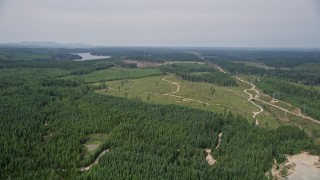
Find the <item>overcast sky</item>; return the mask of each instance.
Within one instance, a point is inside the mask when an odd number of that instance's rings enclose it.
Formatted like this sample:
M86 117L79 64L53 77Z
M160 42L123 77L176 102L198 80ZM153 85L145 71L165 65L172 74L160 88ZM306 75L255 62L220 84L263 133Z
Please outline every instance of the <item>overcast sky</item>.
M146 46L193 46L234 47L320 47L320 0L0 0L0 42L39 41L53 41L63 43L85 43L95 45L119 46L123 45Z

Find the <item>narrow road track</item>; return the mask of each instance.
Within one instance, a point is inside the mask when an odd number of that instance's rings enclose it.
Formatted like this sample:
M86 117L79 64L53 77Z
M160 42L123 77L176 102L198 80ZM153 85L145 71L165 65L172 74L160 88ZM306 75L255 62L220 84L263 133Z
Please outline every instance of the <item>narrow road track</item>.
M250 95L251 100L250 101L255 104L252 100L255 100L263 103L276 108L288 113L296 116L301 117L308 120L318 124L320 124L320 121L317 120L305 115L301 114L301 112L295 113L289 110L273 104L262 100L258 98L260 97L260 95L259 91L255 89L255 85L246 81L243 80L238 77L237 78L237 79L243 82L248 84L252 86L251 90L254 90L257 94L254 98L253 95ZM288 104L287 102L286 104Z
M222 68L215 64L213 64L215 68L221 72L226 74L226 71L222 69Z
M148 94L157 95L168 96L176 98L179 98L183 100L184 101L191 101L196 102L201 104L210 105L208 102L205 102L198 100L190 98L182 97L184 96L175 95L175 94L180 92L181 86L179 82L176 82L168 80L168 78L172 78L174 76L170 76L166 77L163 77L161 80L168 82L178 87L177 88L174 92L171 92L163 94L157 94L149 92L145 92L130 90L126 90L122 89L121 92L122 90L125 91L139 93ZM108 89L116 90L118 89L109 86Z
M206 160L208 164L212 166L213 165L217 162L211 154L212 150L208 148L209 149L205 149L206 154L207 152ZM220 147L221 141L221 139L223 134L222 132L217 136L219 136L218 145L214 148L217 149Z
M252 101L255 100L261 102L268 105L276 108L283 111L296 116L303 118L320 125L320 121L312 118L308 116L301 114L301 112L297 113L295 113L287 109L281 107L259 99L260 95L259 91L257 90L255 85L242 79L238 77L236 77L236 79L242 82L250 85L251 87L251 89L247 89L243 91L251 97L248 99L251 103L260 108L260 111L258 112L254 112L254 114L253 118L254 118L259 114L263 112L263 108ZM222 68L215 64L213 65L220 71L224 73L226 73ZM248 90L252 90L256 92L256 95L254 96L250 93L246 91ZM290 104L288 103L284 102L287 104ZM260 79L257 80L260 81ZM257 124L257 121L256 122Z
M221 139L223 134L222 131L219 135L218 146L217 144L216 148L217 150L220 146L221 142Z
M239 78L240 77L235 78L240 81L250 85L252 87L249 89L245 89L244 92L249 95L248 101L249 101L254 105L260 109L260 111L254 112L253 113L253 118L255 119L257 115L258 115L264 111L264 109L260 106L256 104L253 100L254 99L258 98L260 95L259 91L255 89L256 87L255 85ZM256 92L256 94L254 97L253 94L249 93L248 90L251 90ZM257 122L256 123L257 125Z
M210 105L209 103L200 101L201 100L197 100L190 98L186 98L182 96L174 95L176 93L180 92L181 87L179 82L177 82L171 81L166 79L171 78L173 77L171 76L166 77L162 78L162 80L170 83L177 86L177 88L174 92L162 94L162 95L167 96L169 96L183 99L185 101L192 101L203 104Z
M211 154L211 149L205 149L206 153L207 153L206 160L208 164L212 166L213 165L217 162L216 161Z
M301 117L308 120L320 125L320 121L317 120L305 115L301 114L301 112L297 113L295 113L289 110L276 105L270 103L256 98L253 98L258 101L259 101L268 105L276 108L288 113L296 116Z
M170 95L180 92L180 87L181 89L180 83L168 80L166 79L168 78L172 78L172 76L170 76L162 78L162 80L170 83L177 86L177 88L174 92L163 94L164 95Z
M105 150L99 154L99 156L89 165L85 167L80 168L80 172L81 170L82 172L90 170L92 167L98 164L99 160L105 153L109 152L109 149L107 149Z

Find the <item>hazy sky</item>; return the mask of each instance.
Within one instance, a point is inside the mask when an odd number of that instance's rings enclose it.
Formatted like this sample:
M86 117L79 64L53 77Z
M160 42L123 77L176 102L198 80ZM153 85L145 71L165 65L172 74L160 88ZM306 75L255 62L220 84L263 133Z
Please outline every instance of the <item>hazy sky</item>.
M320 0L0 0L0 42L37 41L53 41L63 43L84 43L96 45L131 45L144 46L148 45L159 46L204 46L223 47L230 46L235 47L239 46L246 47L320 47Z

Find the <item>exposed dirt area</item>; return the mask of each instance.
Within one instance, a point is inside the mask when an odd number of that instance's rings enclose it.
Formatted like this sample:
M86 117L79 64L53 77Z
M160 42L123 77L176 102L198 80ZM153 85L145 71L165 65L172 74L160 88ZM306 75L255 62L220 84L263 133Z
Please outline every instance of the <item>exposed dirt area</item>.
M221 140L223 133L220 133L219 135L218 146L217 144L216 148L217 150L220 146L221 142Z
M99 146L98 144L88 144L90 145L86 145L88 151L91 152L96 150Z
M121 61L125 63L126 64L136 64L138 68L151 67L153 67L163 65L173 64L180 63L197 64L206 64L202 62L192 61L171 61L163 63L152 62L137 60L123 60Z
M320 178L320 161L319 156L317 156L309 155L309 154L305 152L300 154L288 157L288 159L289 163L293 163L294 164L293 169L289 169L288 172L289 175L286 177L290 180L319 180Z
M219 71L223 73L226 73L226 71L222 69L222 68L215 64L213 64L215 68Z
M213 165L217 162L211 154L212 150L210 149L205 149L206 153L207 153L206 160L208 164L212 166ZM217 146L214 148L218 149L220 147L221 141L221 139L223 134L222 131L219 135L218 134L219 138Z
M320 179L320 161L319 156L308 155L310 154L305 152L292 156L287 156L287 161L281 164L277 164L277 161L275 160L271 170L271 174L274 178L278 179L299 180L316 180ZM270 178L271 178L269 172L265 174Z
M264 110L261 106L257 105L253 100L254 99L256 99L260 97L260 94L258 90L257 91L255 85L237 77L237 81L238 80L245 83L250 85L252 87L249 89L245 89L244 92L249 95L248 101L249 101L254 105L260 109L260 111L254 112L253 113L253 118L255 119L257 115L263 112ZM257 94L254 96L252 96L254 95L248 92L249 91L253 91Z
M269 102L272 104L275 104L279 102L278 100L273 99Z
M255 116L263 112L263 108L252 101L255 100L256 100L268 105L274 107L287 113L290 114L301 117L308 120L318 124L320 124L320 121L317 120L305 115L301 114L301 112L298 113L294 112L291 111L287 109L266 101L259 99L260 95L259 91L256 89L255 85L237 77L238 80L242 82L250 85L251 87L251 89L247 89L243 91L250 96L248 99L248 100L256 106L260 108L260 111L258 112L252 112L254 113L253 118L257 117ZM253 98L253 94L249 93L248 90L252 90L256 92L256 94ZM279 100L278 102L280 102ZM288 104L287 102L286 104ZM291 104L290 106L292 106Z
M149 62L145 61L129 60L124 60L122 61L126 64L136 64L138 68L139 66L139 68L142 67L140 68L148 67L152 67L162 65L162 63Z
M211 154L211 149L207 149L205 150L207 154L206 159L207 163L212 166L213 165L217 162L216 161Z
M297 108L292 112L296 114L301 114L301 110L298 108Z

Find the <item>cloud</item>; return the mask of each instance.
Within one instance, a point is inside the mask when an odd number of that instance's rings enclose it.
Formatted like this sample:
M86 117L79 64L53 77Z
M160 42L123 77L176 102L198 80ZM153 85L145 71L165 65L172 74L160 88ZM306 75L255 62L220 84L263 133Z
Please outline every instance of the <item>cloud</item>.
M315 8L316 0L270 0L266 1L248 0L132 0L107 1L103 0L85 0L81 1L75 0L44 0L10 0L5 7L0 20L0 40L5 41L20 41L24 40L33 41L49 40L61 42L79 42L106 45L170 45L193 46L313 46L320 46L320 33L319 8Z

